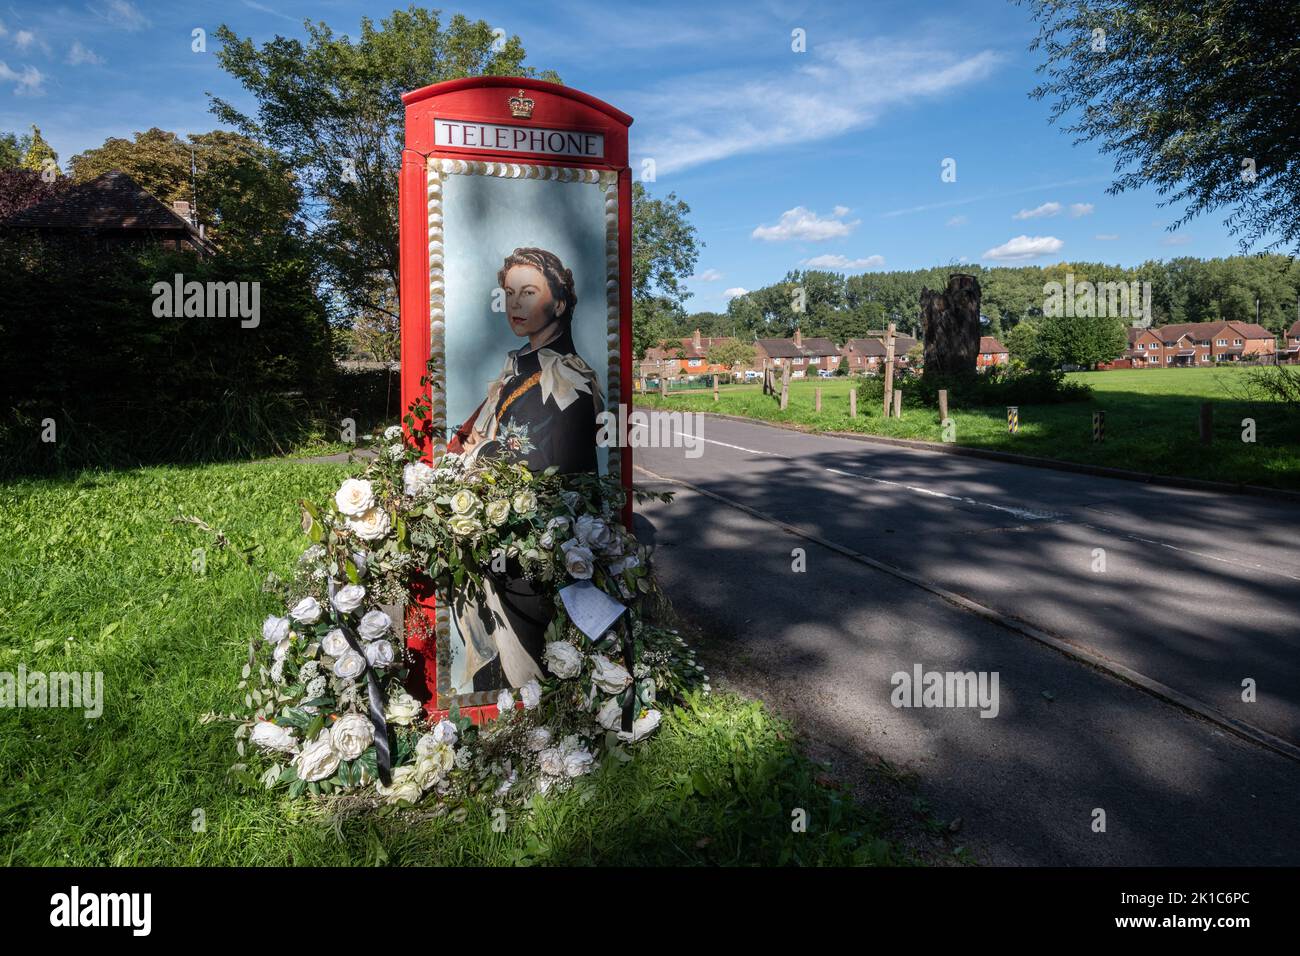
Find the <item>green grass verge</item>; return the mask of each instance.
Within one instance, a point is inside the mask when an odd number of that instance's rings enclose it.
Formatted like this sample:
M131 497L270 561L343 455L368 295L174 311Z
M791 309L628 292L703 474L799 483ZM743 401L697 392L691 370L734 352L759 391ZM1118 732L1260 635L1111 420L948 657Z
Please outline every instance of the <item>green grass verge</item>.
M956 444L1157 474L1300 490L1300 411L1275 402L1241 400L1244 370L1220 368L1073 373L1067 377L1085 382L1095 389L1092 401L1058 405L1020 406L1020 432L1008 434L1005 408L950 408ZM938 413L934 409L905 407L902 418L884 418L880 408L859 406L857 419L849 418L848 393L855 382L846 378L791 381L789 407L784 411L756 385L724 386L716 404L710 391L671 393L666 400L653 393L635 396L637 406L721 413L800 425L818 431L845 431L938 442L943 439ZM1197 434L1201 402L1214 402L1213 444L1201 445ZM1092 442L1092 412L1105 410L1105 441ZM1255 442L1243 441L1243 419L1255 420ZM815 389L822 389L822 412L815 411Z
M796 751L789 727L755 702L725 694L693 699L668 711L660 731L630 764L609 763L574 789L507 818L504 832L497 832L487 808L471 808L468 817L434 816L428 808L380 814L358 812L344 804L290 800L282 791L242 790L224 776L235 758L229 724L199 722L205 712L229 712L248 639L276 602L258 589L269 570L287 576L305 541L297 530L297 497L321 498L336 489L344 467L276 462L83 474L68 481L29 481L0 485L0 647L0 670L103 671L104 714L88 721L79 710L0 709L0 863L7 865L105 865L780 864L905 863L881 835L886 821L817 781L819 769ZM197 516L229 537L227 547L196 525L171 523L176 515ZM806 811L807 832L792 830L795 809Z

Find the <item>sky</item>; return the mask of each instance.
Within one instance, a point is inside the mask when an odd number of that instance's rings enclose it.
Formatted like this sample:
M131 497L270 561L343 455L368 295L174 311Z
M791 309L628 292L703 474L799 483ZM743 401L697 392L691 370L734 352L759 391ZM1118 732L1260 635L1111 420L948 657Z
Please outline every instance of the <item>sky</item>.
M1027 49L1037 30L1029 7L1001 0L817 3L720 0L642 3L549 0L544 5L501 2L443 4L446 14L461 12L521 38L530 66L555 70L566 83L632 114L632 164L652 193L684 199L703 244L687 310L724 310L729 297L779 281L789 269L827 268L851 273L977 263L986 266L1098 261L1125 266L1178 256L1219 257L1239 251L1217 216L1203 216L1170 233L1181 207L1161 207L1154 189L1108 196L1113 160L1049 123L1051 103L1030 98L1040 55ZM251 110L252 99L216 65L214 31L222 23L260 45L278 35L303 38L302 19L323 20L339 33L356 37L363 15L377 21L404 3L330 0L0 0L0 131L26 132L34 122L64 161L79 151L156 126L184 135L219 128L209 110L209 92ZM207 52L193 51L195 28L208 33Z

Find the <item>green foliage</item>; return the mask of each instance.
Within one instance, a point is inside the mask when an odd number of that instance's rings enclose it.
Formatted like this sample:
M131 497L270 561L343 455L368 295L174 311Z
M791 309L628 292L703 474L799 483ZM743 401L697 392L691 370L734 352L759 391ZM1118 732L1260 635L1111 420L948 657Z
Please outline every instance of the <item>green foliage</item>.
M1087 401L1092 397L1092 389L1085 383L1069 379L1059 370L1021 371L994 365L983 372L972 372L966 375L944 375L927 372L915 381L915 387L904 394L920 405L938 408L938 390L947 389L950 407L996 407L1010 405L1045 405Z
M1116 318L1049 316L1040 320L1032 365L1055 368L1065 365L1074 365L1090 368L1099 363L1109 361L1122 355L1127 345L1127 333L1123 320Z
M30 135L26 134L20 137L11 132L0 133L0 170L20 168L31 141Z
M687 220L691 208L671 191L664 199L652 198L640 181L633 183L633 237L632 241L633 279L633 298L643 302L656 300L678 310L690 293L680 285L694 270L703 242L698 239L696 228Z
M1253 0L1029 0L1041 30L1030 47L1045 54L1039 69L1048 77L1031 95L1053 99L1052 120L1066 119L1064 130L1080 141L1098 141L1102 152L1114 154L1117 177L1110 193L1154 185L1167 204L1184 210L1179 226L1206 212L1229 207L1226 223L1232 234L1239 234L1242 251L1263 240L1267 249L1286 248L1300 252L1300 155L1296 147L1300 126L1300 99L1295 96L1293 79L1300 69L1296 4L1283 2L1264 15Z
M730 369L749 367L755 363L756 351L753 345L742 340L734 339L729 339L711 347L708 352L707 359L710 364L718 364L726 366Z
M43 172L45 160L52 160L57 170L58 155L42 136L39 129L33 124L31 128L32 132L27 141L27 147L21 163L22 168L36 172Z

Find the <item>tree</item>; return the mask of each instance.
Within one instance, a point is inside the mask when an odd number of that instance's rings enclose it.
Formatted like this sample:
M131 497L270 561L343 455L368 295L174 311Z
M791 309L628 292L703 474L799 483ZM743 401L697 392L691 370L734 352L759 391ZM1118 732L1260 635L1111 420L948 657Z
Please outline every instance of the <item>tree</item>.
M394 12L378 25L363 16L358 40L334 34L327 24L306 22L307 43L278 36L259 48L223 25L214 34L224 43L217 60L256 99L256 115L247 115L220 97L212 97L212 111L222 121L271 148L297 174L307 200L305 208L334 311L350 316L370 310L396 318L399 277L398 184L404 125L403 93L449 79L479 75L538 76L537 71L524 64L525 52L517 35L499 43L491 24L456 15L443 27L438 12L412 7ZM560 77L547 70L540 77L558 83Z
M1244 251L1269 236L1266 247L1300 251L1300 99L1295 95L1294 78L1300 66L1300 19L1295 2L1281 4L1264 16L1252 0L1029 0L1041 28L1030 49L1042 49L1047 57L1038 70L1049 78L1030 93L1036 98L1054 97L1052 121L1073 117L1065 129L1081 141L1099 141L1102 152L1114 154L1117 178L1108 190L1113 194L1151 184L1166 198L1162 204L1187 204L1175 227L1205 212L1229 208L1225 223Z
M38 128L34 124L30 127L32 131L21 165L25 169L41 173L46 167L46 160L52 161L57 171L58 155L53 149L43 138Z
M1091 368L1100 362L1109 361L1121 355L1127 346L1127 332L1122 320L1114 318L1076 317L1044 317L1038 330L1037 343L1039 357L1052 367L1070 364Z
M194 134L185 139L157 127L134 134L134 140L112 137L101 146L76 155L68 162L72 180L84 183L110 170L121 170L163 202L196 201L199 219L208 229L208 238L219 245L269 241L283 236L287 231L300 232L301 194L292 171L277 154L245 136L225 130Z
M55 195L68 186L69 182L66 177L59 177L48 183L36 172L19 168L0 169L0 221L28 207Z
M635 358L643 359L647 349L658 346L662 343L679 337L678 320L680 316L680 309L671 300L664 298L633 299L633 353Z
M643 301L655 298L667 300L678 307L692 294L680 285L694 270L703 243L698 239L696 229L687 218L691 208L671 192L663 199L652 198L641 182L633 182L633 201L633 297Z
M729 371L733 372L739 367L752 367L755 361L756 351L752 345L741 340L733 338L726 338L710 348L707 356L709 364L724 365Z
M1039 330L1037 322L1033 320L1025 320L1018 323L1007 333L1002 340L1008 349L1010 360L1014 365L1024 367L1040 367L1046 364L1039 343Z
M30 145L31 137L25 134L21 138L11 132L0 134L0 170L17 168L21 166L24 157Z

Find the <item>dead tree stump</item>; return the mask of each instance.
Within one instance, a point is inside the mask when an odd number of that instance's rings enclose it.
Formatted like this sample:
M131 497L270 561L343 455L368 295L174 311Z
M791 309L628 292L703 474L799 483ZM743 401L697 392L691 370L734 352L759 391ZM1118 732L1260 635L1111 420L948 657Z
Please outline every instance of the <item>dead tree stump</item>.
M945 291L939 292L923 288L920 297L924 343L924 362L926 371L942 374L964 374L976 371L976 356L979 350L981 289L976 277L965 274L952 274Z

